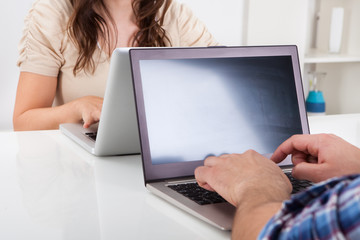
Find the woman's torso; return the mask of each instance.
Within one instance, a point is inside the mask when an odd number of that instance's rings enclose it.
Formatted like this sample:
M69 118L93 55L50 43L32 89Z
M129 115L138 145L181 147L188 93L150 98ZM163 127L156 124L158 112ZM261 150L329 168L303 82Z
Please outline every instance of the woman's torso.
M68 0L36 0L25 21L25 25L23 37L19 44L20 55L18 62L21 71L31 72L47 76L57 76L58 80L58 85L54 105L60 105L66 103L83 96L93 95L103 97L105 90L110 61L108 54L97 47L93 56L96 66L94 73L88 73L82 70L75 77L73 74L73 69L78 56L78 50L68 36L67 31L67 24L73 9ZM164 19L164 28L170 40L173 47L182 46L201 46L218 45L203 23L193 16L191 10L183 5L173 1L168 9ZM166 46L170 46L168 42Z

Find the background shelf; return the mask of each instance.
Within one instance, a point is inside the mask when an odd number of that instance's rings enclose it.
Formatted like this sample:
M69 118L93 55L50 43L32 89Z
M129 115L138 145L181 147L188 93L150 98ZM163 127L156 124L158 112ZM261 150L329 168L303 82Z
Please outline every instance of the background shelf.
M343 63L360 62L360 55L339 54L335 54L317 51L315 50L311 50L306 54L304 58L304 62L305 64L310 63Z

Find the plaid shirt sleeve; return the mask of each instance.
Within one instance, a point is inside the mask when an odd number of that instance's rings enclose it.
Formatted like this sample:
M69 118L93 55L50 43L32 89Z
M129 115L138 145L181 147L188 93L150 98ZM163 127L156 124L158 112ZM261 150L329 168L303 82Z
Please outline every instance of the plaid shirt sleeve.
M339 178L334 178L319 184L315 185L306 191L296 194L289 200L284 202L281 210L269 221L260 234L258 239L291 239L304 240L317 239L321 240L326 239L360 239L360 175L352 175Z

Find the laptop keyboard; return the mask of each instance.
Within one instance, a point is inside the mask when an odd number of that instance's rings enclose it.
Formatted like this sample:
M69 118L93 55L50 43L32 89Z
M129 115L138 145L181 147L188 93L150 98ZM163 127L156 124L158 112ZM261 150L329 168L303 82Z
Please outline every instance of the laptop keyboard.
M292 173L285 173L285 174L289 179L293 187L292 195L306 189L307 188L313 185L313 183L309 181L305 180L299 180L294 178L291 174Z
M174 190L192 200L201 205L203 205L215 203L220 203L225 202L227 201L220 196L220 195L215 192L209 191L205 189L200 187L196 182L192 183L185 183L173 185L169 185L168 187Z
M219 194L215 192L209 191L201 187L195 182L191 183L185 183L170 185L168 187L190 199L194 201L200 205L219 203L226 202L226 200L222 198ZM312 185L312 182L305 180L300 180L296 179L289 173L284 173L289 179L293 187L292 195L306 189Z
M98 132L88 132L90 133L85 133L85 135L89 137L95 141L96 141L97 133Z

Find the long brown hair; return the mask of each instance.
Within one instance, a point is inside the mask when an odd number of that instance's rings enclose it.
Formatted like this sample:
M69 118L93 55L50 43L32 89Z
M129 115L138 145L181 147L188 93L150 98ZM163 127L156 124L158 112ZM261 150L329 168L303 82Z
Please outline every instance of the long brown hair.
M103 1L104 0L70 0L74 10L68 22L68 34L77 47L79 52L79 56L73 70L74 75L82 70L88 71L94 73L96 65L92 57L97 47L99 38L110 40L110 29L111 27L117 36L116 24L110 14ZM170 39L166 36L166 32L162 27L165 14L172 0L133 0L132 5L139 31L134 35L132 42L132 46L151 47L164 47L167 43L171 44ZM106 41L110 55L116 45ZM161 16L157 15L161 6L165 6ZM106 16L102 16L94 10L99 8ZM105 20L104 17L111 20L108 24Z

